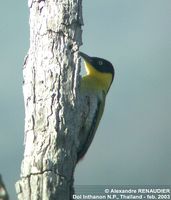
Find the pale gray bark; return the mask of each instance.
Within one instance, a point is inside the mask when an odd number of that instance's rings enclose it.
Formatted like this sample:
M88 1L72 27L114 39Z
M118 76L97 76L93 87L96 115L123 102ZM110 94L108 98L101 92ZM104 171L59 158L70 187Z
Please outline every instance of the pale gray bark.
M7 191L4 183L0 174L0 200L9 200L8 192Z
M21 167L21 178L16 184L16 189L19 200L43 200L50 199L69 200L72 192L73 174L76 162L76 150L78 143L77 138L80 127L80 115L78 111L79 100L78 93L80 62L78 54L78 50L81 43L81 36L82 14L81 10L82 0L29 0L30 16L30 48L26 57L23 70L24 80L23 88L25 107L25 147L24 158Z

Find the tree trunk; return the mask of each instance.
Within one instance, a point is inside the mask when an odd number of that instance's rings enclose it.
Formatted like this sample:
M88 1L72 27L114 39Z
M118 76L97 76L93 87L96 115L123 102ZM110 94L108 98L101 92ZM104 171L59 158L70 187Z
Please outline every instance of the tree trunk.
M81 44L82 6L82 0L29 0L30 16L30 47L27 55L25 59L23 71L24 81L23 87L25 107L25 147L24 158L21 167L21 178L16 184L16 189L19 200L40 200L53 199L66 200L70 199L72 194L73 174L76 162L76 149L78 144L77 137L79 131L80 115L78 111L79 103L78 87L80 78L79 74L80 68L80 62L78 56L78 51Z

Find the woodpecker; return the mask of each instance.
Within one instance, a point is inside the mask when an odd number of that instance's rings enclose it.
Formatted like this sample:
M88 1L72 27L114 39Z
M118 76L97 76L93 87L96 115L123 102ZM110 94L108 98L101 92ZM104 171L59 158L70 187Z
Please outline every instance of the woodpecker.
M81 129L80 128L79 139L79 143L77 153L77 162L81 159L83 158L91 144L92 141L94 137L100 121L103 114L105 103L106 96L108 92L113 81L115 72L114 69L113 65L108 61L104 59L96 57L91 57L82 52L80 52L80 56L83 58L86 71L86 75L82 77L81 82L80 92L83 99L87 106L86 112L84 112L84 117Z

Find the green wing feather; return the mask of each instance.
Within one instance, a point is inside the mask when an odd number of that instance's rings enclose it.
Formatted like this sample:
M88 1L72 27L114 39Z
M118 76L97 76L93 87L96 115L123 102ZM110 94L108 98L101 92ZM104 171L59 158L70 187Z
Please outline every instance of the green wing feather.
M85 120L85 123L81 129L80 133L84 139L80 143L78 150L77 157L77 162L81 159L83 158L91 144L94 137L100 121L103 113L104 107L105 102L98 98L97 101L97 105L95 109L91 124L90 128L87 131L86 126L86 121L88 120ZM89 117L89 113L88 112L87 118ZM89 111L92 112L92 110Z

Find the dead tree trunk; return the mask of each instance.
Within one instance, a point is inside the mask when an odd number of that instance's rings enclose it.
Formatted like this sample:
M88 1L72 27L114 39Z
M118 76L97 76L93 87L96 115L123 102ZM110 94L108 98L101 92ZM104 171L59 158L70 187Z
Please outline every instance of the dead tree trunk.
M79 103L78 95L79 75L80 65L78 55L78 50L81 43L81 35L82 15L81 8L82 0L28 0L30 11L30 47L27 55L25 59L23 71L24 81L23 87L25 107L25 147L24 158L21 167L21 178L16 184L16 189L19 200L43 200L50 199L69 200L72 192L73 174L76 162L76 155L77 137L79 129L80 117L77 107Z

